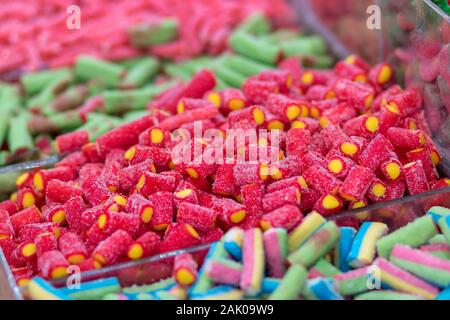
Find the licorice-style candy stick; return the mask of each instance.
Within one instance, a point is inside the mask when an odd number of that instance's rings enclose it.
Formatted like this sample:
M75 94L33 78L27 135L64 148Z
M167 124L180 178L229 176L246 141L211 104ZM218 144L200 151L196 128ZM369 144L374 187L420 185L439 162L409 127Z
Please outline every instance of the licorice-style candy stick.
M394 73L393 67L391 65L384 63L379 63L371 68L368 74L368 78L371 83L381 85L381 86L385 85L393 79Z
M354 161L349 158L343 156L337 155L332 155L334 156L327 157L328 163L327 167L330 172L336 177L340 179L345 179L353 166L356 164Z
M140 178L136 186L139 193L145 197L147 197L159 191L164 191L173 192L176 186L175 183L175 178L168 176L163 175L150 172L145 172Z
M216 168L217 168L216 164L212 164L204 163L196 164L195 161L192 163L190 163L186 165L186 169L185 170L188 175L194 179L206 179L215 172Z
M27 122L28 116L23 112L16 116L10 119L9 130L8 134L7 139L9 150L12 154L19 154L22 152L33 149L34 145L32 136L28 128Z
M370 169L362 166L353 166L343 183L339 188L339 192L340 196L346 200L351 201L361 200L366 193L375 175Z
M358 157L358 161L360 165L364 166L374 171L379 168L381 164L389 159L391 151L393 151L393 147L391 143L381 134L377 134L374 139L372 139Z
M342 272L346 272L350 270L350 267L347 260L347 257L351 249L354 237L355 237L356 231L353 227L340 227L340 237L339 242L334 251L334 256L333 254L334 261L334 265L339 268Z
M126 89L139 87L143 85L147 81L154 77L157 72L158 72L159 66L158 60L152 57L146 57L141 59L132 67L128 71L125 77L120 84L120 88L124 88Z
M247 215L245 208L245 206L229 198L223 198L215 200L214 208L218 212L218 216L220 220L224 223L229 226L233 226L240 223L244 220Z
M427 299L434 299L440 291L435 287L417 277L389 262L383 258L377 258L374 262L374 266L379 267L379 273L381 282L396 290L411 294L415 294Z
M197 230L202 233L205 233L209 231L214 227L216 219L217 212L211 209L194 204L186 202L182 202L179 207L177 213L177 221L183 223L187 223L193 226Z
M210 102L203 99L187 98L183 98L178 102L177 107L177 113L180 114L186 111L196 109L212 107L212 105Z
M277 181L270 184L266 187L266 191L269 193L282 190L287 188L290 187L296 187L300 189L302 191L307 188L308 188L308 186L305 180L302 176L295 176L288 178Z
M121 190L125 192L129 192L133 187L135 187L144 172L156 172L156 169L154 165L152 160L146 160L146 161L139 163L135 165L131 165L122 169L119 173L119 179Z
M56 250L52 250L43 253L42 255L38 257L38 267L43 277L47 279L54 279L63 277L67 275L67 270L69 263L61 252Z
M352 158L357 158L358 156L361 152L364 146L364 140L357 137L351 136L346 139L342 140L339 145L339 149L344 155L349 157Z
M324 224L313 234L296 250L289 255L287 259L291 264L300 263L306 267L310 267L331 250L335 245L339 239L340 235L340 231L334 222L330 221Z
M32 188L28 187L18 190L17 194L17 198L16 202L19 206L19 208L24 209L28 208L34 205L38 205L39 200L38 195Z
M378 222L364 222L361 226L353 240L352 246L348 254L347 258L348 264L354 268L362 267L369 264L374 260L376 251L376 244L377 240L381 238L387 231L387 227L384 223Z
M221 110L226 114L232 111L239 110L245 108L247 105L247 101L242 91L238 89L233 88L230 88L220 91Z
M394 181L400 178L402 174L402 166L401 162L397 159L391 159L386 161L381 164L380 168L382 172L387 179L391 181Z
M31 267L27 266L26 267L12 268L11 267L11 271L17 284L20 288L24 288L28 286L31 281L33 277L33 271Z
M442 218L450 215L450 209L440 206L434 206L427 210L427 215L431 216L433 220L435 223L439 223L440 219Z
M265 81L261 80L256 77L249 77L244 83L242 87L244 93L246 97L251 103L258 104L264 104L267 100L270 95L274 93L278 93L279 91L278 83L275 81Z
M331 215L340 212L344 205L342 200L337 196L330 194L326 194L319 198L315 204L313 208L314 211L316 211L322 215L325 216Z
M44 233L52 233L58 238L61 233L61 229L58 223L54 223L44 222L42 223L31 223L26 225L21 228L18 234L16 234L18 240L24 242L34 242L37 236Z
M332 279L322 278L316 278L307 281L304 289L303 294L307 300L313 300L345 300L336 289L334 285L334 281Z
M302 265L298 264L292 264L289 268L275 291L269 296L269 300L286 300L297 299L303 290L307 277L307 270Z
M377 241L377 251L380 257L389 258L392 248L397 244L402 244L410 246L414 248L418 247L428 242L428 240L437 234L437 229L433 219L428 215L418 218L412 222L383 237Z
M367 70L360 68L357 64L347 63L347 61L339 61L334 67L334 73L340 78L348 79L354 81L358 82L362 82L364 83L368 81L366 73Z
M197 277L197 264L192 255L188 253L184 253L176 256L174 260L173 276L179 285L184 286L190 286L196 281Z
M388 191L387 186L384 182L377 178L374 178L374 179L369 187L366 195L367 197L368 198L374 202L384 201L383 200Z
M351 296L368 291L368 280L371 275L371 268L370 266L356 269L335 275L333 278L336 287L340 294L347 296Z
M407 116L412 114L417 111L421 107L422 103L422 98L420 92L415 88L409 88L400 92L390 95L386 98L386 102L385 107L392 112L403 116Z
M364 83L356 82L345 79L338 79L334 84L333 89L335 93L337 98L342 100L346 100L349 105L357 109L362 111L366 111L371 105L373 101L374 97L374 91L372 87Z
M57 179L61 181L69 181L73 179L74 175L70 167L61 166L56 168L40 170L35 173L33 177L34 188L39 191L45 191L48 184L52 179Z
M141 222L140 218L136 215L129 214L122 212L106 211L99 216L97 222L99 229L105 233L109 235L120 229L126 231L131 237L135 237L138 233L140 229Z
M109 265L115 262L122 254L126 253L127 249L133 242L133 240L129 234L125 231L121 230L117 230L110 236L103 241L98 244L93 253L94 259L103 265Z
M419 296L414 294L410 294L402 293L397 291L389 290L379 290L375 291L372 291L360 294L356 296L355 295L355 300L387 300L391 301L396 300L422 300L424 299Z
M75 233L71 232L65 232L58 240L60 250L70 264L78 264L84 261L88 257L88 253L86 249L85 245L81 237Z
M429 191L430 187L421 160L411 162L403 166L404 175L405 179L410 195L413 195Z
M337 193L342 183L339 179L336 178L323 167L319 165L312 165L303 173L303 177L304 177L308 185L318 191L322 194L328 193L333 194Z
M426 142L426 137L424 133L420 130L413 130L400 128L396 127L392 127L387 130L386 134L386 138L397 148L404 150L411 150L423 147Z
M270 212L262 216L260 223L262 229L267 230L273 228L282 228L287 230L291 230L293 228L302 220L303 216L301 212L296 205L286 204L281 207ZM279 191L277 191L281 194L287 191L287 189ZM264 204L265 197L262 202Z
M162 253L165 252L176 250L188 247L194 246L200 243L200 237L198 233L192 226L188 224L178 223L173 223L167 227L164 239L160 246L160 250Z
M135 260L150 256L158 252L161 241L160 236L154 232L149 231L145 233L135 240L133 244L128 248L127 255L129 259Z
M449 185L450 187L450 179L448 178L443 178L431 184L431 189L434 190L435 190L448 187Z
M263 233L263 238L264 248L266 260L268 271L269 276L276 278L283 278L285 271L285 260L288 254L288 250L287 235L286 229L274 228Z
M141 195L139 194L132 194L128 199L126 205L126 211L130 213L138 215L142 223L148 223L151 221L154 212L153 203Z
M348 121L343 125L343 129L345 133L349 136L357 136L365 138L370 138L374 136L379 130L379 119L375 116L361 115L361 116L353 118Z
M271 64L272 65L276 63L279 57L280 53L278 48L272 47L268 45L263 41L245 32L241 31L235 31L231 36L229 40L230 42L230 46L238 53L263 63Z
M263 237L260 229L250 229L245 232L243 246L243 266L240 283L241 288L248 296L256 296L261 290L261 283L264 276L265 257L264 254Z
M326 278L334 277L336 275L341 273L339 269L338 269L325 259L320 259L309 271L308 278L311 279L319 277Z
M242 270L242 264L229 259L221 258L212 258L207 260L205 272L208 277L215 283L231 285L235 286L239 286Z
M58 250L58 242L56 237L53 233L49 232L45 233L43 233L38 235L35 240L35 243L36 253L38 257L42 255L45 252L53 250Z
M263 199L263 207L264 211L269 212L286 205L291 205L296 206L300 204L301 199L301 195L300 190L296 187L291 187L278 191L273 192L265 195ZM299 221L299 215L297 215L297 219L293 219L291 227L295 226L295 223ZM290 214L292 210L289 207L286 212ZM273 222L272 218L269 219ZM275 216L276 214L272 214Z
M13 201L8 199L1 202L0 203L0 210L4 210L8 212L10 216L17 212L19 208L18 208L16 203Z
M304 242L320 228L326 221L321 215L314 211L305 217L299 225L293 230L289 233L288 240L288 244L289 252L293 252L302 246Z
M28 224L44 222L44 217L43 217L41 212L40 211L37 207L33 205L14 214L14 215L10 216L10 221L16 233L19 233L20 229L27 225Z
M170 133L167 131L165 131L158 127L152 127L142 132L139 136L139 144L142 145L147 146L162 147L166 144L169 139L170 141Z
M153 230L160 231L165 230L168 226L173 220L173 196L171 192L156 192L148 197L149 201L153 203L154 207L153 216L150 222L151 227Z
M81 149L85 144L89 143L90 138L89 136L89 132L82 130L78 130L73 132L60 135L56 138L56 148L59 153L63 154L76 151Z
M82 216L83 212L88 208L81 196L77 196L70 199L64 204L64 208L65 216L70 228L76 232L81 232L84 228L82 222Z
M83 193L80 187L70 182L66 182L56 179L52 179L47 185L45 196L47 204L58 203L63 204L73 197L82 196Z
M225 249L234 259L238 261L242 261L242 251L244 235L244 230L238 227L233 227L225 233L221 240Z
M196 191L195 192L196 187L190 183L186 181L182 181L182 183L178 184L178 185L174 193L174 203L176 207L179 207L181 203L185 202L194 204L198 204L198 199Z
M290 99L284 95L280 94L273 94L269 96L267 102L267 106L270 111L274 114L280 117L285 121L292 121L300 115L301 109L297 102L294 100Z
M190 123L196 121L211 119L217 116L220 113L216 107L210 107L208 108L196 109L190 110L166 119L160 122L159 127L164 130L168 130L171 131L180 127L185 124Z
M439 175L434 164L432 160L431 154L428 149L429 148L419 148L410 151L406 154L409 161L412 162L420 160L421 162L427 178L429 182L436 181L439 177Z

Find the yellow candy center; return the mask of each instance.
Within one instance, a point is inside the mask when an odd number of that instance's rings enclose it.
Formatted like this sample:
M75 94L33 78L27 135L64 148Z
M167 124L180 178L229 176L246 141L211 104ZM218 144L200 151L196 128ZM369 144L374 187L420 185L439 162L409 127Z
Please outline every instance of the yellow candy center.
M374 133L378 131L379 127L379 121L377 117L370 116L367 120L366 119L365 125L368 131L372 133Z
M84 261L85 260L85 256L82 254L74 254L70 256L66 259L68 260L70 264L78 264Z
M382 66L377 78L377 82L380 84L384 84L389 81L391 80L393 74L392 71L391 67L387 65L384 65Z
M107 221L107 215L105 214L101 214L98 219L98 226L100 229L104 229L106 225Z
M347 155L354 155L358 152L358 148L355 144L347 142L345 142L341 144L340 148L343 153Z
M221 106L221 98L220 94L219 94L215 92L212 92L208 94L207 99L210 102L215 106L218 108Z
M263 111L259 108L255 108L252 112L254 121L258 125L262 125L264 123L265 119L265 115Z
M197 231L189 224L186 224L186 228L189 233L195 238L199 239L199 235Z
M378 198L383 196L386 192L386 187L383 185L379 183L375 183L372 188L372 193Z
M150 131L150 139L152 143L158 144L162 142L164 138L164 134L162 130L158 128L155 128Z
M270 229L271 227L271 225L269 221L263 219L260 221L260 225L261 227L264 231Z
M23 197L22 204L24 208L27 208L33 206L35 203L35 196L30 192L26 192Z
M193 192L193 190L191 189L183 189L183 190L176 192L175 195L178 199L179 198L183 199L189 197Z
M324 208L327 209L334 209L338 207L339 207L340 203L337 198L331 195L326 195L328 196L325 196L322 202Z
M290 105L292 106L288 106L286 110L286 117L287 117L289 121L291 121L297 118L299 115L301 111L300 107L296 105Z
M232 110L239 110L243 108L244 108L245 104L243 100L239 99L231 99L229 102L229 108Z
M386 171L390 178L390 179L395 180L399 177L401 172L400 168L398 164L394 162L393 162L386 165Z
M66 267L58 267L53 270L52 270L51 274L51 278L54 279L65 277L67 275L67 271Z
M341 173L343 169L343 165L342 161L338 159L333 159L335 160L331 160L328 164L328 167L330 171L336 174Z
M235 223L239 223L244 220L244 219L246 216L246 211L244 210L240 210L235 212L230 216L230 218L231 222Z
M199 176L198 172L195 169L191 168L187 168L186 171L188 174L190 176L195 179L197 179Z
M153 214L154 210L152 209L154 208L148 207L144 209L141 215L141 219L143 223L147 223L151 221Z
M125 159L129 161L129 160L133 159L134 156L136 151L136 149L134 146L132 147L125 152L124 157Z
M181 284L182 285L186 285L186 286L191 284L195 281L195 277L194 276L190 271L185 268L180 268L176 273L177 282Z
M284 128L284 123L278 120L274 120L270 121L267 128L270 130L283 130Z
M23 173L23 174L19 176L16 180L16 186L20 186L28 179L29 175L29 173Z
M60 223L60 224L64 222L65 220L65 211L61 209L61 210L56 211L51 218L52 223L53 222Z
M22 255L25 257L30 257L34 255L35 255L36 251L36 245L33 243L29 243L25 245L24 245L22 249Z
M39 191L42 191L44 188L44 184L43 179L41 173L40 174L39 172L34 175L33 180L35 188Z
M135 260L140 259L143 255L143 249L141 245L137 243L134 243L130 248L128 252L128 257L133 260Z

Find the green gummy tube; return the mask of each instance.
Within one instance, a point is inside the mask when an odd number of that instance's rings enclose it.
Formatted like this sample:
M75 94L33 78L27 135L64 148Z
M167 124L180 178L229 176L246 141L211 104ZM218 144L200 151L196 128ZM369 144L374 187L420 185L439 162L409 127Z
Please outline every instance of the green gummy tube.
M10 121L12 114L11 110L5 109L4 109L0 107L0 147L4 144L5 140L7 137L9 126Z
M362 268L353 270L335 276L333 280L334 280L335 285L341 295L345 296L351 296L368 291L369 289L368 285L368 281L370 273L370 270L367 266Z
M218 62L211 65L211 69L214 71L217 76L218 77L230 86L238 88L240 88L243 84L245 82L246 78L243 74L237 72L232 69L228 68L221 63Z
M428 243L433 244L440 243L447 244L447 239L444 234L436 234L436 235L429 239Z
M227 67L248 77L253 75L258 74L264 70L272 69L272 67L268 65L264 64L248 58L241 55L226 55L223 59L223 64Z
M53 102L46 107L43 111L44 114L49 115L58 112L70 110L80 106L88 96L88 88L84 85L79 85L72 87L70 87L56 97Z
M423 217L417 219L410 223L383 237L377 241L376 245L378 254L385 258L389 258L390 255L393 248L396 244L403 244L415 248L427 243L430 238L437 234L437 230L432 218L428 215L424 215Z
M332 221L328 221L315 233L299 248L295 251L290 254L287 259L291 264L298 263L303 265L308 268L314 264L320 259L326 255L331 249L333 249L339 239L340 235L340 231L336 224Z
M284 42L299 38L300 35L298 31L287 29L281 29L261 37L266 43L274 45L278 45Z
M123 80L120 84L120 87L127 88L135 88L140 87L146 83L146 82L151 80L157 73L159 68L159 64L157 59L150 57L142 59L129 69L128 72Z
M15 85L4 85L0 93L0 107L2 111L8 111L12 112L17 110L21 105L21 99L19 87Z
M124 114L122 118L123 123L127 123L138 119L144 116L148 115L148 111L144 110L145 111L131 111Z
M120 125L121 121L119 118L107 116L103 114L92 113L88 115L88 119L86 123L77 129L81 131L84 130L89 132L89 137L91 142L95 141L98 137L107 132Z
M56 128L57 128L62 131L69 131L74 130L81 126L83 122L78 111L76 110L69 110L71 111L62 112L53 114L48 117L49 122Z
M332 277L336 275L341 273L341 271L332 264L326 260L324 259L320 259L312 268L324 275L326 277Z
M393 291L387 290L375 290L377 291L372 291L368 292L355 296L355 300L421 300L423 299L419 297L414 295Z
M192 77L193 73L184 66L180 64L167 64L164 69L166 74L173 78L177 79L177 78L185 81L189 81Z
M123 293L128 294L133 294L146 293L161 290L165 290L172 287L176 285L176 282L173 277L169 277L171 278L164 279L158 282L156 282L152 284L139 286L135 286L127 287L123 288Z
M54 78L53 78L51 82L46 85L41 91L29 99L27 101L27 108L40 109L42 110L49 106L49 105L55 98L57 94L58 94L67 88L69 84L73 81L73 77L72 73L63 73Z
M316 55L303 57L302 62L304 67L312 67L320 69L328 68L332 66L334 61L332 57L326 55L316 54L314 54Z
M276 46L272 46L259 39L252 35L244 32L237 31L232 34L229 39L230 46L238 53L258 61L269 64L274 65L280 57L280 50Z
M10 120L10 125L7 139L9 148L9 150L13 155L20 151L33 149L34 145L33 140L28 128L27 121L28 123L28 116L24 113L20 113L18 116L14 117Z
M0 166L2 166L8 163L8 159L10 155L9 151L5 150L1 150L3 151L0 151Z
M17 190L17 187L15 182L16 180L23 172L17 171L13 171L9 172L0 174L0 193L11 193Z
M133 46L143 48L158 44L170 42L178 37L178 23L176 19L171 18L162 20L160 23L154 23L146 24L144 23L131 26L128 30L130 37L131 42Z
M220 78L216 76L216 83L215 90L223 90L229 88L229 86L225 81Z
M448 244L450 244L450 216L443 216L439 221L439 226L446 239Z
M292 264L289 268L280 283L276 290L269 296L269 300L290 300L297 299L302 291L307 277L308 272L302 265L296 264Z
M100 81L107 86L112 87L116 87L120 82L125 75L126 77L126 69L122 66L103 60L90 56L83 55L78 57L75 64L75 74L78 79L83 80L88 80L95 79Z
M67 68L63 68L59 69L55 69L40 71L41 72L28 73L24 75L19 79L25 92L29 96L35 94L39 92L47 86L47 84L52 82L57 79L61 77L65 78L73 76L71 70Z
M311 36L307 37L303 37L282 43L280 46L283 53L285 57L297 56L312 55L321 54L325 54L327 49L326 44L322 38L318 36Z
M260 12L256 12L251 15L242 22L237 28L238 31L246 32L251 34L258 35L265 34L271 31L271 24L270 22L264 14Z

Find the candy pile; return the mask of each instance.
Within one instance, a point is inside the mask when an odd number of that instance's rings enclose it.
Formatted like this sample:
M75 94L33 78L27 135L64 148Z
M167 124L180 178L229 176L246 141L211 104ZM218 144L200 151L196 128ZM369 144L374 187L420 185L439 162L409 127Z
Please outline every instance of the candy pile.
M160 60L152 56L143 56L114 63L86 55L77 56L73 68L57 68L21 75L20 85L0 83L0 144L3 148L0 154L0 165L28 158L33 151L39 151L37 155L47 155L55 152L52 141L53 136L66 132L77 130L89 132L89 140L93 141L106 131L144 115L147 104L159 94L180 79L187 83L196 72L205 66L216 72L217 88L240 87L248 76L256 74L263 70L274 68L282 56L287 57L293 56L302 57L303 65L319 67L331 65L332 61L326 54L325 42L317 36L304 36L297 30L280 28L273 31L272 22L259 12L251 15L234 29L230 36L230 46L235 53L228 53L216 56L203 56L180 63L176 63Z
M31 298L38 299L111 299L119 300L240 299L244 298L277 300L281 299L334 300L353 299L400 300L433 299L450 300L450 209L439 207L431 207L427 214L388 234L388 226L380 222L364 222L358 230L350 227L340 227L315 212L310 213L298 226L288 233L285 229L275 228L263 232L259 229L244 230L237 227L231 229L211 247L204 263L200 269L190 253L175 256L172 277L150 285L121 288L117 278L109 278L85 283L74 289L67 288L57 289L41 278L33 279L29 287Z
M297 58L289 58L280 64L280 69L263 71L245 80L241 90L235 88L213 91L216 84L215 75L209 69L198 72L188 83L176 85L166 90L148 105L150 114L111 130L91 142L87 131L81 130L59 136L56 142L61 153L71 153L53 168L27 172L17 179L18 191L8 200L0 203L2 211L0 244L17 278L39 275L47 279L62 277L71 263L86 270L217 240L223 232L235 226L245 229L260 227L265 230L273 228L293 229L302 221L304 214L314 210L325 216L334 214L344 209L360 208L370 203L390 200L448 186L449 178L439 178L436 166L441 159L428 134L428 129L421 110L421 96L416 89L403 89L392 83L392 67L383 63L370 68L357 56L352 56L329 70L303 70ZM277 135L259 136L255 143L246 142L233 148L231 159L259 154L257 162L227 162L219 152L224 146L212 150L221 162L199 162L191 156L198 151L211 152L214 136L191 137L171 135L177 129L184 129L184 134L194 133L194 121L223 137L230 133L229 129L267 129ZM190 157L180 163L171 157L180 144ZM273 143L279 138L280 149ZM349 221L353 226L359 222Z
M120 60L138 56L146 52L159 56L172 59L186 59L205 53L217 54L226 48L227 39L233 28L251 14L257 11L264 13L278 25L285 25L293 22L293 12L283 0L214 1L181 0L158 1L154 0L148 1L138 0L132 1L116 0L113 5L108 0L84 0L71 3L65 0L35 0L24 3L12 0L4 0L0 9L0 19L2 23L2 29L0 33L0 75L9 72L9 77L13 77L19 72L72 65L79 54L89 54L109 60Z

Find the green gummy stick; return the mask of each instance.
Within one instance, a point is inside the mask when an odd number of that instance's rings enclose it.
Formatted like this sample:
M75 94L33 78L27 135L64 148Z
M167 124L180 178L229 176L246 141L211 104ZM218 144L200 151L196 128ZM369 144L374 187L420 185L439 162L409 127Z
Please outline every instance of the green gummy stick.
M44 110L55 99L56 95L66 89L69 84L73 81L72 73L66 74L64 73L55 78L46 86L38 93L29 99L27 101L27 107L30 108Z
M226 55L223 59L223 64L227 67L248 77L253 75L258 74L264 70L272 69L272 67L268 65L264 64L248 58L241 55Z
M302 265L294 264L289 267L289 268L280 283L276 290L269 296L269 300L292 300L298 298L303 289L307 276L308 272Z
M340 235L340 231L334 222L328 221L315 233L299 248L288 256L288 261L293 264L294 263L298 263L303 265L307 268L311 266L333 249L339 239Z
M47 86L48 84L61 77L66 78L71 77L72 71L67 68L63 68L59 69L55 69L40 71L41 72L28 73L24 75L19 79L25 91L28 96L35 94L39 92Z
M17 190L17 187L15 182L16 180L23 172L17 171L13 171L9 172L0 174L0 193L11 193Z
M312 36L308 37L303 37L290 41L285 42L280 45L281 49L285 57L297 56L312 55L321 54L325 54L326 50L326 45L323 39L317 36Z
M387 290L379 290L375 291L371 291L355 296L355 300L421 300L423 299L419 297L414 295L393 291Z
M294 39L298 39L300 35L298 31L287 29L281 29L274 32L268 34L261 37L261 39L265 41L266 43L274 45L278 45L284 42L293 40Z
M54 126L60 130L65 131L69 131L74 130L81 126L83 122L78 111L76 110L71 110L69 111L57 113L54 114L49 116L48 119Z
M50 115L56 112L60 112L70 110L80 106L84 101L87 97L88 93L88 88L84 85L78 85L76 86L70 87L56 97L42 112L46 115Z
M377 241L376 245L378 254L385 258L389 258L390 255L393 248L396 244L403 244L415 248L427 243L430 238L437 234L437 230L432 218L428 215L424 215L423 217L417 219L410 223L383 237Z
M316 54L312 56L308 56L304 57L303 61L303 66L306 67L311 67L320 69L329 68L333 63L333 58L329 56L320 54Z
M237 28L238 31L246 32L251 34L258 35L265 34L271 31L271 24L270 22L264 14L260 12L256 12L251 15L242 22Z
M312 267L315 269L325 276L326 277L332 277L336 275L341 273L341 271L332 264L326 260L325 259L321 259Z
M238 31L233 33L229 39L230 46L238 53L258 61L269 64L274 65L277 61L280 55L280 50L275 46L268 45L264 41L257 38L247 33Z
M91 113L88 117L88 121L83 125L76 130L84 130L89 132L89 137L91 142L95 141L98 137L107 132L120 125L121 121L119 118L107 116L103 114L99 114Z
M215 72L216 75L226 83L233 87L240 88L243 84L245 81L246 77L243 75L237 72L232 69L228 68L221 63L215 63L211 65L211 69Z
M22 113L17 116L12 118L10 121L10 125L7 139L10 152L13 154L15 154L19 151L32 149L34 146L33 140L27 125L28 119L27 115L24 113Z
M159 68L159 64L157 59L150 57L140 60L136 65L129 69L128 73L120 84L121 87L128 88L134 88L142 86L146 82L151 80L157 73Z
M439 243L447 244L447 239L444 234L437 234L429 239L428 243L432 244Z
M193 73L184 66L180 64L167 64L164 68L166 74L176 79L177 78L185 81L189 81L192 77Z
M94 79L98 80L110 87L115 87L119 84L121 80L126 74L126 69L122 66L103 60L95 58L90 56L83 55L77 58L75 66L75 74L77 78L84 81Z
M2 146L5 141L6 138L8 133L9 125L12 113L10 110L6 109L0 108L0 147Z
M448 244L450 244L450 216L444 216L440 219L439 220L439 226L446 239Z
M131 111L124 114L122 118L123 123L127 123L133 121L142 117L146 115L148 115L148 111L144 110L146 111Z
M171 18L162 20L160 23L152 23L148 24L144 23L131 26L128 30L130 37L131 42L133 46L143 48L158 44L170 42L178 37L178 23L176 19Z
M4 85L0 94L0 106L1 110L5 111L9 111L11 112L16 111L20 106L21 108L21 99L19 87L14 85Z
M0 166L2 166L6 164L7 164L8 160L8 159L10 155L9 151L5 150L1 150L3 151L0 151Z

